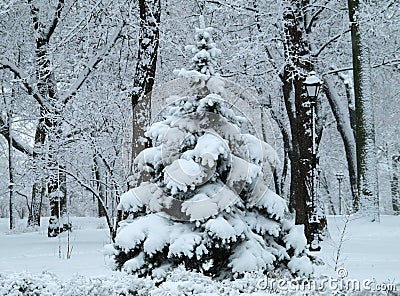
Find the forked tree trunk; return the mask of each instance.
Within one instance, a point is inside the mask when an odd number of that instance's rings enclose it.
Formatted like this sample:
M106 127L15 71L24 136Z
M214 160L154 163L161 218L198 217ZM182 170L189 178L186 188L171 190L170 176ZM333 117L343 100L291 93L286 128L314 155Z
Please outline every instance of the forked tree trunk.
M351 119L351 114L349 119L345 114L345 106L341 105L339 97L337 93L334 85L330 78L325 78L325 93L329 103L337 124L337 128L341 136L344 145L348 167L348 169L350 184L352 194L353 206L357 204L358 200L357 175L357 168L356 147L354 134L354 130L352 126Z

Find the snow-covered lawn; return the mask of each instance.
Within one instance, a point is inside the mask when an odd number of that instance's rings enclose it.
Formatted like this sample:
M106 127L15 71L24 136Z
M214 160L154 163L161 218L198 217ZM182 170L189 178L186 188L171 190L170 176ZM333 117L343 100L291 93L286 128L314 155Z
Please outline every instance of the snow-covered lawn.
M328 224L329 232L331 237L322 244L321 256L327 264L325 271L330 267L334 267L340 242L340 238L343 233L343 241L338 262L338 267L343 267L347 270L349 278L364 279L375 279L379 282L395 281L400 283L400 216L381 215L381 223L372 223L364 218L356 218L350 217L345 231L343 232L346 221L346 217L336 216L328 217ZM400 290L400 285L397 289Z
M19 226L15 232L9 233L7 219L0 219L0 283L2 279L1 274L10 278L10 273L14 273L17 278L21 276L15 273L28 272L38 276L44 271L52 273L61 281L68 281L78 275L86 276L100 276L104 278L111 277L118 278L118 272L112 272L107 266L102 251L104 245L110 242L105 220L98 218L71 218L74 230L70 235L71 258L67 260L67 235L63 233L60 240L56 238L47 238L47 218L43 218L40 230L33 232L22 232L26 221L19 221ZM400 282L400 216L381 216L381 223L371 223L361 218L356 219L351 218L347 225L344 233L345 217L328 217L329 230L331 238L323 242L322 251L316 254L325 261L326 265L317 269L319 273L335 276L334 268L341 236L344 232L343 243L340 249L340 254L337 265L347 270L349 278L362 280L369 279L379 282ZM176 283L167 282L160 287L165 291L176 287ZM61 245L61 258L59 258L59 249ZM85 284L81 277L81 284ZM400 290L399 284L396 291Z
M44 271L48 271L57 275L62 278L68 279L75 274L88 275L99 275L111 273L110 269L106 266L102 252L104 245L110 243L107 225L105 219L99 218L70 218L74 229L70 234L70 240L71 258L67 260L67 233L62 233L60 241L58 238L47 238L47 232L48 218L42 218L40 230L33 232L21 232L26 224L25 220L20 220L16 231L12 234L8 229L8 219L0 219L0 272L4 273L28 271L35 274ZM59 255L59 246L61 246L61 259Z

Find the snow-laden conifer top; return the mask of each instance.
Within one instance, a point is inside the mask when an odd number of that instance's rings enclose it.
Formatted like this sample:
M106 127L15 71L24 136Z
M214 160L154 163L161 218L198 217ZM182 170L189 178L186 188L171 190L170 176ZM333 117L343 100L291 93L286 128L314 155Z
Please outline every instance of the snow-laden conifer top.
M193 69L197 71L202 74L209 75L215 75L216 73L215 69L216 65L216 58L221 54L221 50L217 48L212 38L212 32L213 28L205 26L204 18L202 15L200 18L200 27L196 28L195 43L187 46L185 48L190 51L194 55L191 60L193 64Z

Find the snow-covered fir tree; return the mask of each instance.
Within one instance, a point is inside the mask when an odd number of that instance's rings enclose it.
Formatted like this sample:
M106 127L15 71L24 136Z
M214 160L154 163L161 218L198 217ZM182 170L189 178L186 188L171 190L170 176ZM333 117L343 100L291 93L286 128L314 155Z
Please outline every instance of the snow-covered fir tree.
M188 47L194 55L192 71L180 70L176 74L191 81L193 95L172 98L161 119L149 128L146 135L153 146L144 150L134 159L141 173L149 173L152 179L123 194L118 208L124 212L126 219L120 222L114 245L115 267L140 276L164 277L169 270L181 265L188 269L219 278L234 277L249 272L263 270L278 274L286 273L305 275L312 273L313 267L306 249L306 239L301 228L295 226L289 214L286 202L268 188L271 173L274 168L276 154L273 147L241 129L248 121L228 106L224 80L215 75L215 58L220 52L212 41L210 28L206 28L202 19L196 33L196 44Z
M216 46L212 39L212 27L206 27L205 24L204 17L200 15L200 28L196 28L195 43L191 45L187 45L185 48L193 53L194 55L191 60L193 69L203 74L208 75L215 75L216 73L215 68L217 64L215 58L222 52Z

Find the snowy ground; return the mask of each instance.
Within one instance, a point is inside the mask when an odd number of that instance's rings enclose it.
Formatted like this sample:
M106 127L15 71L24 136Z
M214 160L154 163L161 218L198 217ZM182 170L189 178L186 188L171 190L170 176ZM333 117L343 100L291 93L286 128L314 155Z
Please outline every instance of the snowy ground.
M38 275L44 271L51 272L64 282L78 275L89 276L111 276L117 274L108 269L102 251L104 245L110 243L105 220L97 218L71 218L74 230L70 235L70 245L72 249L71 258L67 260L67 235L63 234L60 240L56 238L47 238L47 218L43 218L41 228L35 232L22 232L26 221L19 221L18 229L11 234L8 230L8 219L0 219L0 274L20 273L25 271ZM331 238L322 243L322 252L315 253L326 262L326 266L317 268L319 273L335 276L335 261L338 267L344 267L348 273L349 278L362 280L369 279L379 282L400 282L400 216L381 216L381 223L371 223L362 218L352 219L346 223L345 217L328 217L329 230ZM342 247L338 247L340 243L343 234ZM59 249L61 245L61 258L59 258ZM340 254L336 261L338 249ZM346 231L342 230L346 224ZM399 285L396 291L400 290Z
M349 218L345 231L346 218L339 216L332 216L328 218L328 227L331 238L322 243L322 250L320 255L326 264L325 272L329 273L329 267L331 273L334 268L339 248L340 250L340 254L337 267L343 267L347 270L349 278L355 278L360 280L369 279L375 279L379 282L395 281L400 282L400 216L395 216L381 215L381 223L372 223L364 218ZM341 236L343 236L341 249L340 247Z
M105 219L97 218L71 218L74 229L70 234L71 259L67 259L67 234L63 233L60 240L57 238L47 238L47 232L48 218L42 218L40 230L33 232L20 232L26 224L25 220L20 220L16 231L13 233L8 232L8 219L0 219L0 272L3 273L28 271L31 273L40 273L43 271L48 271L57 275L62 278L68 279L75 274L88 275L100 275L112 273L105 264L104 257L102 251L104 245L110 243L107 225ZM61 259L60 257L59 246L61 246Z

